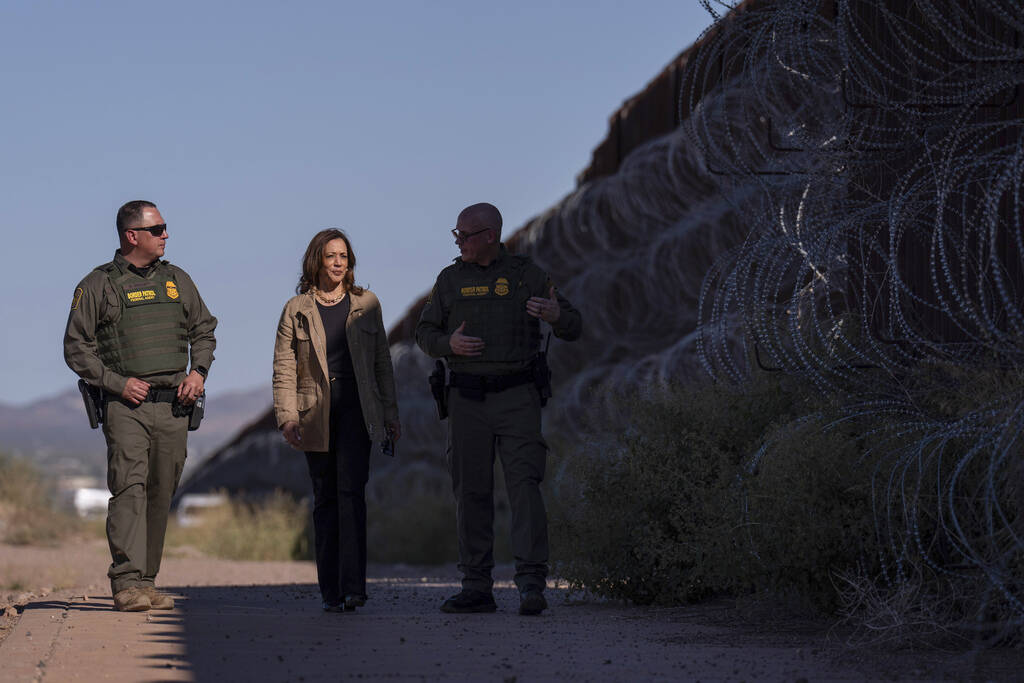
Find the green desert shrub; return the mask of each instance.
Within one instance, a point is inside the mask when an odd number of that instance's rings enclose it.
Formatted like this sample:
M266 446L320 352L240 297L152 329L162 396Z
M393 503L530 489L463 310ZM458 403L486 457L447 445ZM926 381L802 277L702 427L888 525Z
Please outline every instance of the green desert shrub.
M79 519L58 505L54 482L48 479L29 461L0 453L0 541L16 545L52 545L81 530Z
M837 599L831 569L863 566L873 555L870 510L870 472L859 459L860 449L849 428L828 425L827 419L801 419L828 406L799 385L783 380L767 380L742 388L706 385L675 388L646 398L625 398L629 429L617 434L600 433L571 456L574 465L558 499L576 502L557 506L553 525L559 558L558 571L572 588L641 603L675 603L693 601L712 594L738 594L761 591L794 595L817 607L833 608Z
M239 560L280 560L307 559L312 556L307 531L309 514L306 503L281 491L259 500L229 499L226 504L204 511L200 523L185 527L172 523L168 529L167 543L169 547L190 546L210 556Z
M790 378L761 379L743 387L686 386L643 397L623 397L620 421L595 432L587 443L562 452L565 459L551 515L557 571L571 588L640 603L682 603L711 595L768 594L844 616L846 623L861 623L865 633L885 632L893 642L918 642L924 634L958 634L995 640L1017 639L1020 631L1020 586L1024 584L1024 466L1016 454L1023 439L1010 430L1024 402L1024 372L966 372L925 365L899 377L871 375L872 388L890 397L902 391L906 400L877 402L849 390L829 397Z
M400 485L395 487L387 500L368 502L368 556L370 561L426 565L454 564L458 557L455 502L452 493L446 489L439 492L421 492L407 496L394 494L401 491ZM494 470L494 556L496 562L510 562L513 558L510 545L510 507L500 462L496 459Z
M628 429L614 433L600 432L570 455L569 483L561 482L553 528L559 558L558 571L571 587L640 603L689 601L746 583L744 575L725 565L724 558L744 557L741 506L743 467L774 422L788 423L802 408L799 397L779 383L765 383L742 392L711 383L697 387L678 387L649 397L623 397L622 404Z
M195 525L183 527L172 521L168 528L167 547L192 547L209 556L242 560L313 560L312 507L308 499L297 500L287 493L278 493L258 499L228 498L224 505L205 510ZM406 500L368 503L368 557L370 561L430 565L454 563L458 557L454 506L451 495L420 494ZM511 559L507 541L508 507L503 496L499 495L496 516L495 556L499 562Z
M428 565L434 565L454 562L457 558L457 544L455 518L455 507L451 495L422 494L405 501L388 504L368 505L368 556L371 561Z
M735 562L740 579L733 587L795 596L830 613L839 608L839 594L836 588L836 573L855 571L871 575L878 575L878 548L872 512L872 485L873 459L865 455L856 428L850 423L835 423L827 416L817 416L780 427L766 434L766 442L756 463L743 472L742 525L736 532L742 538L721 559L724 568Z

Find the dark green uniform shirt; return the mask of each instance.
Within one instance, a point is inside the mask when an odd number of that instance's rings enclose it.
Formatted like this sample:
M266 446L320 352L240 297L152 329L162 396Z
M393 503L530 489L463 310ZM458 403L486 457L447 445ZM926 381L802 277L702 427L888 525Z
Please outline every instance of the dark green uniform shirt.
M85 381L115 395L121 395L128 378L114 372L105 366L99 356L96 339L96 330L103 326L117 323L121 315L121 301L105 272L93 270L79 283L74 293L64 339L64 355L68 366ZM214 359L216 318L210 313L189 276L181 269L163 260L161 264L173 270L186 319L191 367L206 375ZM177 387L186 377L185 371L139 377L156 388ZM113 261L122 269L131 269L134 273L143 277L152 277L155 264L141 269L129 264L118 248Z
M526 289L516 299L522 303L521 309L517 306L513 314L528 319L524 300L534 296L548 298L552 284L546 273L526 257L512 255L501 245L498 258L486 266L464 262L459 258L440 273L424 307L415 330L416 342L424 352L433 357L448 357L452 370L477 374L511 374L529 365L539 345L534 343L530 356L522 361L512 363L481 360L474 357L453 355L449 343L451 334L463 321L450 319L453 304L466 285L485 283L483 287L472 287L478 289L496 290L502 285L493 283L490 274L508 270L510 259L525 259L525 264L520 272L521 283L507 283L507 287L517 285ZM581 315L568 300L555 291L560 308L560 318L551 326L554 335L569 342L579 338L582 330ZM482 336L479 332L474 333L474 321L468 319L464 333L469 336Z

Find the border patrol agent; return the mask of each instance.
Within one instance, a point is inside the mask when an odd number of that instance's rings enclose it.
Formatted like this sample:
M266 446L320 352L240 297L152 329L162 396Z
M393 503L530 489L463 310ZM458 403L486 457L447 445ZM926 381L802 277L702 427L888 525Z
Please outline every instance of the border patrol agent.
M162 554L171 498L178 484L186 458L186 440L191 408L204 391L205 379L214 357L216 318L211 315L187 273L162 259L168 235L164 220L154 203L137 199L119 208L116 224L120 245L112 261L96 268L79 283L74 293L64 339L64 354L67 365L87 383L102 392L103 431L108 447L108 485L110 492L106 530L112 561L109 571L115 609L123 612L173 608L173 598L154 587Z
M502 221L499 210L489 203L470 205L460 213L453 234L462 255L440 273L416 326L416 342L430 357L448 359L450 374L447 390L449 461L456 503L462 591L444 602L441 610L448 613L493 612L497 608L493 596L493 470L495 449L500 455L511 506L511 543L516 563L515 582L520 592L520 614L536 615L548 607L543 593L546 583L548 555L547 516L539 486L544 477L547 447L541 433L542 390L548 388L536 362L540 348L540 319L548 322L557 338L573 341L581 335L581 315L565 298L557 294L547 275L526 256L510 254L500 241Z

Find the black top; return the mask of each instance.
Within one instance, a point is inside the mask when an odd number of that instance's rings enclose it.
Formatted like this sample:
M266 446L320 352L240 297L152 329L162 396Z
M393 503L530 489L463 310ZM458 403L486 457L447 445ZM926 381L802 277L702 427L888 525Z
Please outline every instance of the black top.
M326 352L329 376L345 379L354 379L354 371L347 339L345 324L350 311L350 297L346 296L341 302L332 306L326 306L317 301L317 307L326 333Z

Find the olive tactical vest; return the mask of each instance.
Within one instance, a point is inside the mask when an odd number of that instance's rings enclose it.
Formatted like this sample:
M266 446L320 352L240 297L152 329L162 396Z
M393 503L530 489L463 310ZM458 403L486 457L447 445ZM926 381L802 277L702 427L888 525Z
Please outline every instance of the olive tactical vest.
M144 278L128 270L123 271L113 262L95 269L105 272L120 300L121 316L116 323L100 327L96 332L99 355L105 366L122 375L132 377L143 377L152 374L185 371L188 361L187 330L185 314L173 272L162 263L158 264L149 278Z
M540 336L539 321L526 313L526 302L530 294L521 279L528 259L518 255L510 255L500 266L482 271L469 267L457 269L453 282L454 286L453 299L447 321L447 333L451 333L466 321L465 335L483 338L485 345L482 354L471 360L486 362L519 362L531 360L539 348Z

